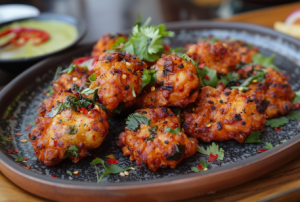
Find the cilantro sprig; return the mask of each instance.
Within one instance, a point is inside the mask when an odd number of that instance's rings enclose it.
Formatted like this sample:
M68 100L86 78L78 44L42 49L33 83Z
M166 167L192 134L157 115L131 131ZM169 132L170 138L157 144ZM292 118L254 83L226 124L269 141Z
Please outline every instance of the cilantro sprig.
M74 157L78 157L80 153L80 149L75 145L73 145L69 147L65 152L65 158L73 156Z
M14 160L17 162L23 162L25 158L21 156L19 156Z
M203 154L210 156L211 152L213 155L218 154L218 157L217 158L221 160L223 160L224 156L224 150L217 145L213 142L212 145L207 147L207 149L206 149L202 146L198 146L198 147L197 151Z
M96 171L97 177L97 183L99 183L104 176L108 174L117 174L124 171L129 170L131 169L129 167L125 168L123 168L115 164L108 165L107 166L101 158L97 158L93 160L90 164L90 165L94 166ZM99 178L98 170L97 166L98 164L102 164L102 165L105 169L105 170Z
M256 132L252 132L247 138L244 142L245 143L261 143L264 141L260 139L260 137L261 133L258 131L254 131Z
M266 121L266 125L268 126L275 127L279 127L284 125L288 123L288 119L286 117L282 117L280 118L269 119Z
M143 82L140 87L141 87L142 90L145 86L149 86L153 84L157 81L156 76L156 72L157 71L153 70L144 69L143 72L143 74L141 78L142 82Z
M200 160L203 170L201 170L197 167L191 167L191 170L195 172L199 172L207 170L204 168L207 168L211 165L207 163L202 159Z
M166 127L165 126L164 132L169 132L169 133L181 135L181 127L178 127L174 129Z
M294 93L297 95L295 96L292 102L295 103L300 103L300 90Z
M292 111L293 112L289 112L291 113L286 117L291 120L296 120L300 121L300 113L298 112Z
M269 149L268 150L273 148L273 145L269 142L267 143L266 144L263 148L265 149Z
M11 142L13 140L9 139L7 139L9 138L5 136L0 136L1 141L7 142Z
M127 119L126 120L127 128L131 130L136 130L138 127L140 123L142 123L150 126L151 121L152 120L147 117L143 115L138 113L134 113L134 114L129 115Z
M272 68L276 70L276 71L280 71L280 69L276 66L275 65L273 61L275 57L275 54L270 55L272 56L267 57L259 53L256 53L252 58L253 63L255 64L259 64L264 66L268 68Z

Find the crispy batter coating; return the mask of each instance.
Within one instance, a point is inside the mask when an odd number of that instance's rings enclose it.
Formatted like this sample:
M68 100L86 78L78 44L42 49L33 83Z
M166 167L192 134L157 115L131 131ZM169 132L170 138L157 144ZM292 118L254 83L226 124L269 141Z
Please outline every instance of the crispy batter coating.
M119 33L113 35L109 33L105 34L107 35L102 35L94 46L91 55L94 56L100 56L102 54L107 50L111 49L113 44L116 42L119 37L124 37L125 39L129 38L127 36Z
M181 107L185 107L190 103L195 101L198 95L199 85L199 79L197 75L195 66L190 62L184 60L180 57L175 54L169 55L163 55L151 69L154 69L156 72L156 76L157 82L150 87L145 89L138 99L138 103L142 108L151 107L176 106Z
M256 47L248 44L242 41L236 40L232 40L228 39L224 41L228 46L228 48L232 50L235 54L236 53L240 55L240 60L241 62L246 64L247 63L251 63L252 61L252 57L257 53L259 53L259 49Z
M140 60L135 56L130 54L120 53L105 53L100 56L98 61L94 68L97 80L92 83L90 87L92 89L101 86L98 90L98 95L101 102L108 110L112 110L116 109L121 102L127 103L126 106L134 100L141 90L140 86L142 83L141 77L143 68L146 68L146 64Z
M267 71L265 78L266 91L265 95L265 99L271 103L267 106L265 113L267 114L268 118L271 118L279 114L283 115L287 113L292 109L293 105L291 101L295 96L295 94L292 90L285 76L282 72L278 72L271 68L267 68L268 73Z
M136 112L145 116L151 119L151 127L145 124L140 124L136 131L131 130L126 127L124 132L120 134L119 139L122 150L124 155L130 155L130 160L133 161L135 160L137 165L142 168L145 163L150 170L155 172L160 167L164 167L169 166L174 169L178 163L180 163L183 158L187 158L193 155L197 151L198 141L194 138L188 138L185 134L183 128L179 134L174 134L169 132L165 132L165 127L174 129L180 127L179 116L176 117L174 113L169 109L163 107L161 108L150 108L137 110ZM157 125L156 131L151 133L149 130ZM155 135L152 141L147 138L152 136Z
M89 71L84 67L82 67L78 65L76 65L76 68L69 74L65 73L61 74L57 80L53 82L53 89L55 94L61 91L66 90L72 89L74 86L75 84L77 87L81 87L81 89L87 88L87 85L86 87L85 82L90 82L88 78L92 73L93 72Z
M53 166L61 162L65 157L69 157L75 163L87 155L86 150L93 149L99 147L108 133L109 126L107 120L107 116L105 111L98 107L94 107L86 114L75 111L69 108L64 110L60 113L51 118L46 116L37 118L35 121L37 125L29 134L29 139L34 149L36 157L47 166ZM68 96L76 96L69 92L60 92L54 97L52 105L55 107L60 102L64 102ZM66 156L67 149L74 145L80 150L80 154L77 156Z
M232 139L234 139L241 143L254 131L262 131L266 121L266 116L257 111L255 103L250 101L248 96L242 93L239 93L237 89L229 90L231 89L224 89L225 85L219 85L217 89L207 86L201 89L202 90L198 97L197 101L188 108L184 110L183 115L184 123L183 123L186 133L205 142L216 141L222 141Z
M225 74L230 71L236 70L235 69L236 65L240 63L240 56L237 52L233 52L231 48L228 48L227 44L220 42L222 41L217 41L212 44L207 43L206 41L202 41L196 44L190 45L186 54L193 59L201 64L204 64L210 68L216 70L218 73Z

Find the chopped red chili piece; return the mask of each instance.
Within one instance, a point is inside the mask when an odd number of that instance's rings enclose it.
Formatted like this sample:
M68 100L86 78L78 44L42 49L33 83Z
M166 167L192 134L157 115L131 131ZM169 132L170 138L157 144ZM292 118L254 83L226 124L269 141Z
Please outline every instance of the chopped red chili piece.
M15 133L16 136L22 136L22 133Z
M257 71L255 71L254 70L253 75L256 75L257 73Z
M29 131L32 127L32 125L28 125L26 129L25 130L25 131Z
M300 103L297 103L293 104L294 109L296 109L300 107Z
M210 80L210 79L209 75L205 75L203 78L208 81Z
M15 151L14 149L15 153L18 153L18 150L15 149Z
M23 159L26 161L29 159L27 157Z
M184 86L182 85L178 90L181 92L185 91L184 90Z
M242 69L240 69L236 72L239 74L242 74Z
M240 83L236 83L237 86L240 86Z
M145 139L146 138L144 134L141 138L141 139Z
M8 139L13 140L13 139L9 134Z
M199 170L203 170L203 168L202 164L198 164L198 166L197 166Z
M79 65L84 62L90 59L95 58L94 56L89 56L87 57L82 57L77 59L72 62L72 64L78 64Z
M213 162L218 156L218 154L215 154L215 155L211 153L210 152L210 157L209 155L208 161Z
M89 109L92 105L92 104L91 102L90 105L88 107Z
M13 120L15 119L11 116L8 116L9 119Z
M50 177L57 178L57 176L55 175L50 175L52 176Z
M93 155L94 158L99 158L95 155Z
M112 164L117 164L118 162L118 160L114 159L108 159L107 163Z
M275 127L274 129L277 131L282 131L281 127Z
M202 63L198 65L198 68L201 69L205 66L205 63Z
M257 149L257 151L261 153L267 151L267 149Z
M88 110L83 107L82 107L78 110L80 111L84 114L88 114Z
M10 154L14 152L13 149L10 149L8 153Z
M244 71L246 71L247 72L252 70L252 66L246 66L245 68L244 66Z
M30 169L30 166L28 164L27 166L22 166L26 169Z

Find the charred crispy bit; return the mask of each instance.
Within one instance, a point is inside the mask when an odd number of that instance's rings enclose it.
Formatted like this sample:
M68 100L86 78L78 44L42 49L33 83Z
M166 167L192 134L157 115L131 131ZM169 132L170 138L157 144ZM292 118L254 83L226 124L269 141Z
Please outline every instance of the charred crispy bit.
M228 48L227 44L220 42L222 41L217 41L212 44L207 43L206 41L202 41L196 44L190 45L186 54L193 59L201 64L205 64L208 67L217 71L218 73L225 74L230 71L234 71L236 66L236 65L240 63L240 54L236 52L233 52L231 48Z
M175 54L170 55L163 55L151 69L154 69L156 72L156 76L157 82L150 87L146 88L140 96L138 103L142 108L149 107L176 106L180 107L184 107L190 103L195 101L198 95L199 87L199 79L196 72L195 66L190 62L184 60L180 57Z
M122 147L123 155L130 155L130 160L135 161L139 167L143 167L143 164L147 165L150 170L155 172L159 167L165 167L170 166L171 168L175 168L177 164L181 162L183 158L187 158L193 155L197 150L198 141L194 138L187 138L183 129L179 128L181 124L179 120L179 116L177 116L169 109L164 107L160 108L150 108L137 110L132 116L136 116L138 119L143 117L144 123L138 122L136 128L129 127L129 125L125 128L125 132L121 133L119 137L119 145ZM176 130L177 135L172 131L170 129Z
M86 88L88 87L84 84L87 82L90 82L88 78L88 77L93 73L86 68L87 67L82 67L78 65L76 65L76 67L68 74L67 72L60 75L57 80L53 82L53 89L55 94L61 91L66 90L72 89L77 91L81 91L81 90Z
M107 35L102 35L94 46L91 55L94 56L100 56L102 54L107 50L111 49L113 45L117 40L120 37L124 37L125 39L129 38L127 36L119 33L113 35L109 33L105 34Z
M88 101L81 97L77 99L75 95L69 92L60 92L54 98L52 103L53 109L49 112L45 113L44 117L40 117L35 120L37 127L32 130L29 134L29 139L34 149L36 157L47 166L53 166L61 162L65 158L70 158L75 163L87 155L87 150L99 147L108 133L109 124L108 125L106 112L97 106L88 103ZM81 108L77 103L81 103Z
M295 96L295 94L292 90L285 76L282 72L278 72L271 68L267 68L267 72L265 78L266 91L265 95L265 99L271 103L267 106L265 113L266 113L268 118L271 118L279 114L283 115L287 113L292 109L293 105L291 101Z
M239 54L241 58L240 59L241 62L245 64L247 63L251 63L252 61L252 57L257 53L259 53L259 49L256 47L245 43L245 42L237 40L232 40L229 39L225 40L225 42L228 46L229 49L232 49L233 52Z
M127 107L129 103L134 103L133 100L135 100L141 89L142 80L141 79L142 71L147 65L136 57L136 56L123 53L105 53L100 56L98 61L94 68L97 79L91 84L90 88L93 89L100 86L101 87L98 91L98 95L101 102L108 110L112 110L116 109L121 102L125 103Z
M223 141L225 140L234 139L241 143L254 131L262 131L264 127L266 120L265 114L260 114L257 110L254 102L249 102L249 96L242 93L239 93L237 89L229 90L231 89L224 89L225 85L219 85L217 89L207 86L203 88L196 102L186 109L183 114L184 124L186 133L205 142L216 141Z

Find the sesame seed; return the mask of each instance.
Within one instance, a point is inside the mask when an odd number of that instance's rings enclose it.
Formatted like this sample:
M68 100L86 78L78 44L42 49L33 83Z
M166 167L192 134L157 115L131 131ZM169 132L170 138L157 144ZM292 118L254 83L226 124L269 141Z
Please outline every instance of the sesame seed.
M205 171L209 169L205 168L203 170Z
M74 171L73 174L77 175L79 172L78 171Z
M126 79L127 77L126 73L125 75L124 73L122 76L123 79Z
M152 86L151 89L151 91L155 91L155 86Z
M73 77L72 79L73 81L77 81L79 79L77 77Z
M124 173L127 177L129 174L129 172L128 171L124 171Z
M126 66L129 67L131 67L131 64L128 62L126 62Z
M124 172L120 172L120 174L119 172L120 176L124 177L125 176Z
M239 87L238 89L239 91L243 91L243 87Z
M251 82L256 83L257 83L257 80L254 80Z
M26 143L28 141L26 139L22 139L21 141L22 143Z
M209 123L205 126L210 127L211 127L211 123Z

